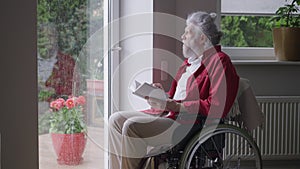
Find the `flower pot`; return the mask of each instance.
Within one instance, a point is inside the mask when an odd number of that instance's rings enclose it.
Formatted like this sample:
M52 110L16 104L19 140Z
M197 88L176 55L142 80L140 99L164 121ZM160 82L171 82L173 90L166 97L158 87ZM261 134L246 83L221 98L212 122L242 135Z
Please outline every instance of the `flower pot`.
M82 155L84 151L86 144L86 134L84 133L64 134L55 133L51 133L52 140L53 146L57 156L57 160L58 164L63 165L79 165L82 161L83 160Z
M299 39L300 35L300 28L292 28L286 27L283 27L279 28L273 28L273 41L274 45L275 55L278 60L285 61L299 61L300 59L299 49L300 43Z
M87 90L90 94L91 93L99 95L103 95L104 91L104 81L102 80L88 79L86 80L87 86Z

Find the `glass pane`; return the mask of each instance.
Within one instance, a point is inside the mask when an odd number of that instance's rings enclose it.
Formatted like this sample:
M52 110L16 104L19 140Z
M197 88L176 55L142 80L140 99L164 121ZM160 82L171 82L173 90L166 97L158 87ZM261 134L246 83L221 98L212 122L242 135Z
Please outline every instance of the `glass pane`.
M271 47L273 46L272 35L272 23L269 21L270 17L266 16L222 16L221 19L221 27L222 31L224 34L222 38L221 43L223 46L230 47Z
M264 13L274 14L277 9L284 4L286 4L286 2L285 0L221 0L221 12L224 13L259 13L266 14ZM290 0L286 1L289 2L292 0Z
M104 0L38 0L38 22L37 26L38 32L38 93L39 103L38 114L39 124L38 128L39 132L39 169L65 168L92 169L99 169L104 168L104 131L103 127L104 115L104 74L103 69L104 65L103 42L104 9Z

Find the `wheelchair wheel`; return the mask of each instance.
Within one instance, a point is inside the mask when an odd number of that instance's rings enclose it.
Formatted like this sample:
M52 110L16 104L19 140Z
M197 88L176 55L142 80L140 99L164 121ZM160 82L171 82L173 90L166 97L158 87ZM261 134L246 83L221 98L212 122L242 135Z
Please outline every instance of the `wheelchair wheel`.
M262 169L262 162L259 148L250 135L247 132L240 128L232 125L226 124L221 124L216 127L207 127L203 128L203 130L199 132L190 140L185 149L179 163L179 168L182 169L197 169L195 168L204 169Z

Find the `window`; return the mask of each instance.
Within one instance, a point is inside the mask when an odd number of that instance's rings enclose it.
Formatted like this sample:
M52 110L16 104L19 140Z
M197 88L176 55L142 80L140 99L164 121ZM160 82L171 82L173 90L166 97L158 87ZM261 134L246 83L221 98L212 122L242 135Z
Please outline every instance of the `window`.
M272 34L272 24L269 20L278 8L280 6L286 3L284 0L221 0L221 28L224 34L223 38L221 43L227 53L235 59L274 59L273 45Z
M37 12L38 52L38 98L39 104L38 114L39 124L39 169L69 168L69 165L78 165L78 168L106 168L106 147L105 127L104 122L108 116L107 112L108 102L107 94L108 90L105 84L108 79L108 68L110 63L107 54L103 49L107 49L108 34L104 30L109 20L110 5L108 0L73 0L69 1L53 0L38 0ZM51 133L60 134L67 134L64 139L71 137L70 140L77 140L78 136L70 136L71 133L79 133L84 132L83 137L86 141L72 143L72 145L62 146L63 140L54 141L56 137ZM72 106L68 107L67 100L75 101L75 108L79 104L78 109L73 111ZM75 152L76 149L81 149L84 148L82 157L77 155L83 152ZM55 101L59 98L63 98L65 105ZM80 95L85 98L85 105L83 100L76 102ZM63 112L61 107L67 107ZM56 141L59 145L54 145Z

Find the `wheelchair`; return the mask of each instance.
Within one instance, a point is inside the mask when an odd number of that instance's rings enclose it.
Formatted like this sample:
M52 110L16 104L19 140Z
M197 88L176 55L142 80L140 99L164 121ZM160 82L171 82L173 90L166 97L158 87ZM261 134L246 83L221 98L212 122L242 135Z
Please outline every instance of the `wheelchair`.
M160 168L169 169L262 169L262 160L259 148L258 147L251 135L247 130L237 123L235 119L227 120L229 119L221 119L220 122L208 124L207 126L195 125L183 140L174 146L160 154L151 155L151 153L140 162L139 169L162 169ZM204 119L202 118L201 124L204 124Z

